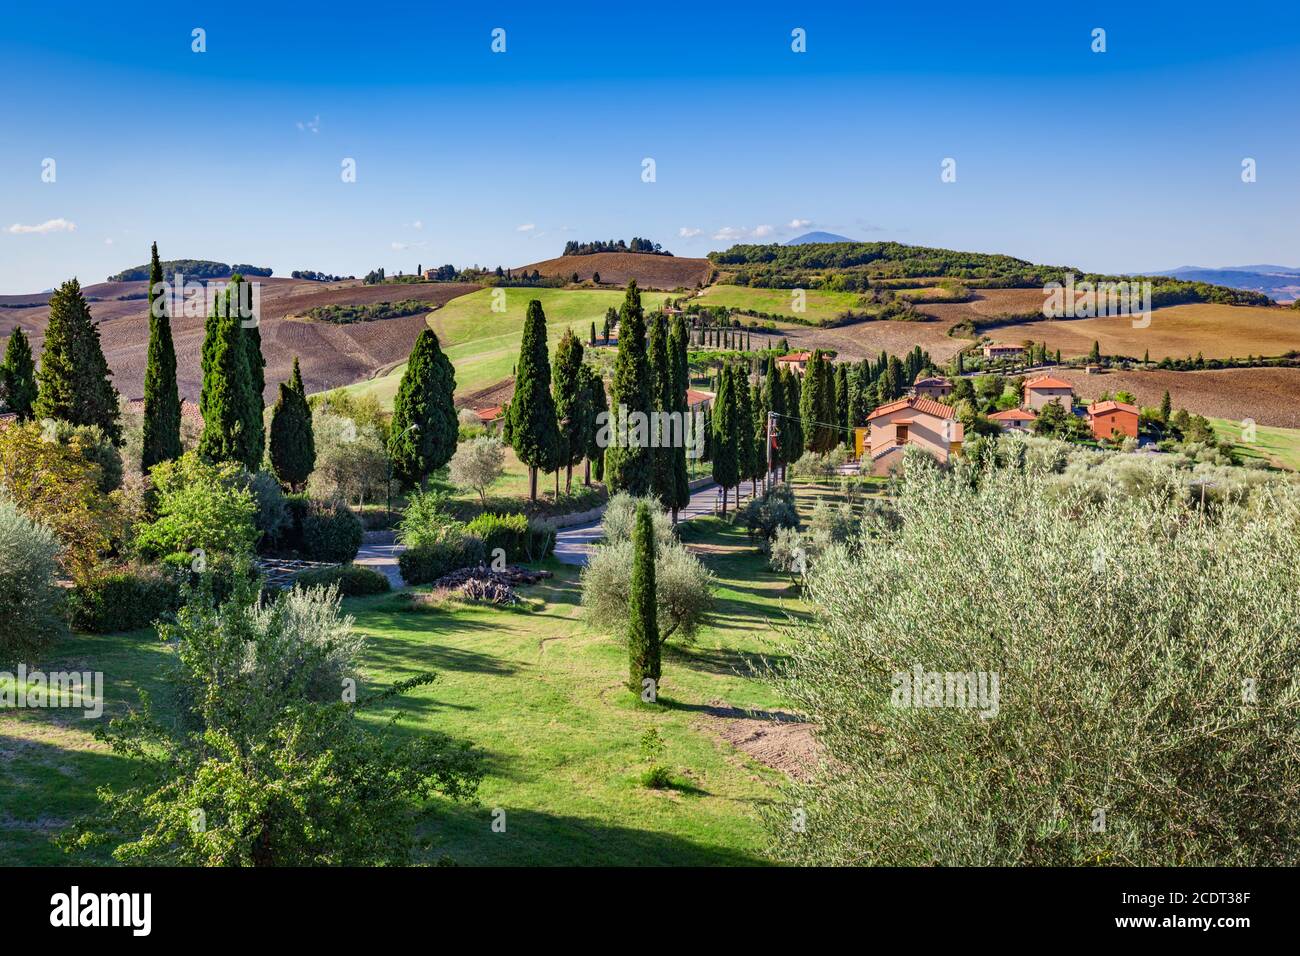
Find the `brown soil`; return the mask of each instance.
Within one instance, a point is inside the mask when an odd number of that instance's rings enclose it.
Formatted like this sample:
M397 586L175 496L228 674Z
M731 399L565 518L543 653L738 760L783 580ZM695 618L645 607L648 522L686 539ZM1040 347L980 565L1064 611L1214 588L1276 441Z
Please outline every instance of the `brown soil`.
M785 773L796 780L809 781L821 756L821 749L813 734L812 724L803 721L797 715L782 711L746 711L731 707L721 700L711 701L702 723L707 729L756 761Z
M1133 393L1142 406L1159 406L1164 391L1168 390L1174 407L1187 409L1193 413L1232 420L1251 418L1261 425L1300 428L1300 368L1247 368L1185 372L1154 370L1117 371L1091 375L1077 369L1052 370L1052 374L1066 379L1075 385L1078 396L1086 401L1104 392L1125 390Z
M296 356L309 392L370 378L406 360L420 330L425 327L425 315L344 325L294 318L312 307L333 304L361 304L412 299L428 302L431 310L479 287L453 283L365 285L356 280L325 283L271 277L257 280L262 283L261 343L267 363L265 400L274 401L279 382L287 379ZM84 288L86 296L103 300L90 302L91 313L98 322L105 355L113 372L115 386L125 399L141 399L148 337L148 312L146 299L118 300L114 296L145 292L146 282L92 284ZM180 316L171 319L178 364L178 381L182 397L197 403L201 382L200 352L204 334L203 318ZM32 340L33 349L39 355L49 308L43 307L0 310L0 335L7 336L14 327L22 327ZM49 300L47 294L32 296L2 296L0 303Z
M690 258L632 253L597 253L589 255L561 257L527 265L513 271L537 269L541 275L569 278L576 272L582 281L590 281L594 272L599 272L602 285L624 286L630 278L636 280L640 288L669 290L694 287L708 282L713 270L713 264L707 259Z

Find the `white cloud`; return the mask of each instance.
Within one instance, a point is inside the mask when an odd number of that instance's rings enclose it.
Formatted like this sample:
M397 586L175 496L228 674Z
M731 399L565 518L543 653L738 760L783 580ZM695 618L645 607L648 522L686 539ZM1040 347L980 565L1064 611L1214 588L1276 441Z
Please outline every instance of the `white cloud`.
M312 120L306 122L300 121L297 124L297 128L301 131L308 131L314 134L319 133L320 125L320 118L318 113Z
M534 231L537 226L533 223L525 223L516 227L516 231L522 233Z
M773 234L775 230L773 226L768 224L762 224L753 228L725 226L713 234L713 239L719 241L737 242L764 238Z
M790 221L787 228L795 230L805 229L814 224L812 220L795 218Z
M395 241L390 244L393 251L402 251L408 249L423 247L427 245L426 241L404 242Z
M109 246L113 245L113 239L111 238L107 238L103 241L105 245Z
M417 230L422 230L423 226L423 222L420 220L415 220L411 225L411 227Z
M701 234L702 230L698 228L680 227L678 231L679 238L692 238Z
M72 232L76 230L76 224L62 218L57 218L35 225L27 225L16 223L8 227L6 231L13 235L24 234L47 234L57 232Z

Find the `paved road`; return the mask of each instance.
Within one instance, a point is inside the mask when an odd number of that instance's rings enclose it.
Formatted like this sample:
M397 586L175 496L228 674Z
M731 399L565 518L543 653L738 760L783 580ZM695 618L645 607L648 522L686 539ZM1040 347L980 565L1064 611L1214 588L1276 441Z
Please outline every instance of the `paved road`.
M574 565L585 565L596 541L601 537L599 517L590 522L562 529L557 534L557 540L554 555L559 562ZM689 504L679 511L679 521L688 520L697 516L713 514L718 506L718 486L711 482L693 492ZM729 511L734 504L734 493L730 493L728 505ZM745 500L749 500L750 488L744 487Z
M395 589L405 585L399 570L398 557L405 548L396 542L394 531L366 531L361 548L355 559L356 564L369 567L385 575ZM560 562L575 565L585 565L595 543L601 536L600 516L590 522L561 529L557 534L555 556ZM689 504L679 511L679 521L688 520L697 516L713 514L718 506L717 485L710 483L693 492ZM747 501L752 489L743 488ZM729 500L729 509L734 506L734 500Z
M353 563L369 567L385 575L394 588L402 588L405 583L401 576L398 564L398 556L405 548L395 542L395 532L387 530L365 532L363 543Z

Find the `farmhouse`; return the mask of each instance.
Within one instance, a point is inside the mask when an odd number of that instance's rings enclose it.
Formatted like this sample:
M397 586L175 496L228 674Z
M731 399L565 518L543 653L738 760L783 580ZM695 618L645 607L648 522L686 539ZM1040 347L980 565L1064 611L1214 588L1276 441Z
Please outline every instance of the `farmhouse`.
M913 385L913 391L915 395L933 399L941 399L950 395L953 390L953 385L948 379L936 376L925 376L919 373Z
M993 359L1012 358L1021 356L1024 352L1024 348L1020 345L1008 344L999 344L991 343L983 346L983 354L986 359Z
M713 392L691 388L687 388L686 393L686 401L689 411L704 410L710 407L716 396Z
M987 416L989 420L995 423L1004 431L1026 432L1037 417L1036 413L1032 410L1024 409L1009 409L991 414Z
M1109 439L1117 432L1125 436L1133 438L1138 438L1139 410L1135 405L1109 400L1094 403L1088 407L1086 416L1094 437L1101 439Z
M811 353L807 352L797 352L782 356L776 359L778 366L792 371L796 374L802 377L805 373L807 364L811 357Z
M901 464L904 450L909 445L923 449L941 463L947 463L951 457L960 455L964 436L963 425L955 419L954 408L924 397L909 397L880 406L868 416L869 436L869 449L864 448L864 458L869 458L871 474L886 475Z
M480 422L489 433L496 433L504 416L504 407L499 405L496 405L488 407L474 410Z
M1073 386L1068 382L1048 376L1042 376L1025 382L1023 406L1037 411L1052 401L1058 401L1068 412L1073 404Z

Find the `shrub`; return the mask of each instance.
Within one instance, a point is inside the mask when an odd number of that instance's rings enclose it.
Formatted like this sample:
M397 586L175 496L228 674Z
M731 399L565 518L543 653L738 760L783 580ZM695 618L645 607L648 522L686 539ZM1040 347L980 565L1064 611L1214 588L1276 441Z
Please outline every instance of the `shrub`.
M836 474L835 464L829 454L822 454L810 451L804 453L799 459L788 466L789 475L796 477L827 478L832 477Z
M158 568L143 567L119 570L98 576L79 585L71 595L72 625L78 630L100 634L134 630L146 627L175 611L181 602L177 576Z
M528 523L528 529L524 547L524 559L529 562L541 561L553 553L555 547L557 532L555 526L548 521L530 519Z
M658 545L655 560L655 590L659 636L661 643L676 635L687 641L691 641L713 603L714 576L675 539ZM633 559L633 544L628 540L596 547L581 575L582 602L588 611L588 620L593 626L619 636L625 633L629 612L630 585Z
M766 549L780 528L796 528L800 522L792 489L788 483L774 486L762 496L750 499L740 511L739 520L746 528L750 537L760 539L762 548Z
M185 589L206 591L217 602L223 601L234 592L236 580L240 578L257 581L261 576L254 566L245 557L226 554L207 554L203 552L176 552L165 556L160 561L160 567L172 577L183 598Z
M102 490L103 473L100 466L88 460L74 447L46 440L39 424L33 422L0 428L0 488L26 516L53 531L60 545L59 562L75 580L85 580L92 576L100 560L100 555L108 550L125 531L121 493L105 494Z
M254 474L244 474L243 485L251 492L255 505L254 521L255 526L262 536L260 542L266 545L272 545L282 537L291 520L286 497L278 480L270 471L262 470Z
M354 559L362 544L364 533L362 522L344 502L314 502L303 519L302 526L302 552L304 559L332 563L346 563Z
M388 475L388 458L384 439L377 425L367 421L356 421L321 408L314 413L312 425L316 457L315 467L308 481L308 488L313 497L321 499L339 498L361 505L369 498L383 495Z
M652 496L642 499L625 492L620 492L610 498L601 523L603 542L613 544L630 541L634 530L638 505L643 501L649 506L656 541L661 544L675 539L670 516L661 502Z
M427 544L456 540L464 534L465 526L446 509L447 497L435 491L413 491L408 499L408 504L398 525L397 539L408 548L418 548Z
M503 475L504 445L496 436L481 436L459 444L449 463L449 478L454 485L477 492L482 504L486 505L486 491ZM478 422L477 415L471 411L475 426Z
M250 553L259 535L256 525L257 505L241 467L231 461L212 465L191 451L177 460L160 463L151 472L157 496L157 520L137 531L137 547L148 557L198 549L210 555L220 553Z
M64 594L57 581L59 544L53 532L24 515L13 501L0 494L0 662L7 665L27 659L37 654L66 630L62 617Z
M404 580L409 584L415 585L431 583L451 571L480 563L484 558L485 552L482 540L472 535L465 535L456 541L445 540L428 543L407 550L399 556L399 569Z
M1034 466L998 468L988 464L951 473L929 468L907 473L896 502L900 523L865 547L833 546L811 571L807 597L816 622L795 628L776 684L805 713L822 716L818 736L826 755L809 783L792 783L789 797L806 810L807 833L791 835L787 814L769 816L778 859L807 864L966 865L1294 865L1300 832L1294 793L1300 776L1300 640L1294 570L1300 563L1300 490L1281 482L1257 488L1245 502L1206 512L1187 500L1177 471L1159 467L1137 492L1094 498L1083 489L1052 488L1057 479ZM918 707L907 689L916 666L933 673L998 676L992 708ZM996 597L972 590L972 582L992 582Z
M352 564L346 564L339 567L312 569L299 573L295 579L295 585L304 588L336 586L340 594L350 597L372 595L391 591L390 582L386 576L368 567Z
M504 552L506 560L511 562L525 560L525 553L529 535L530 522L526 516L518 513L501 515L489 513L482 513L465 525L465 531L482 539L486 553L490 558L498 548Z

